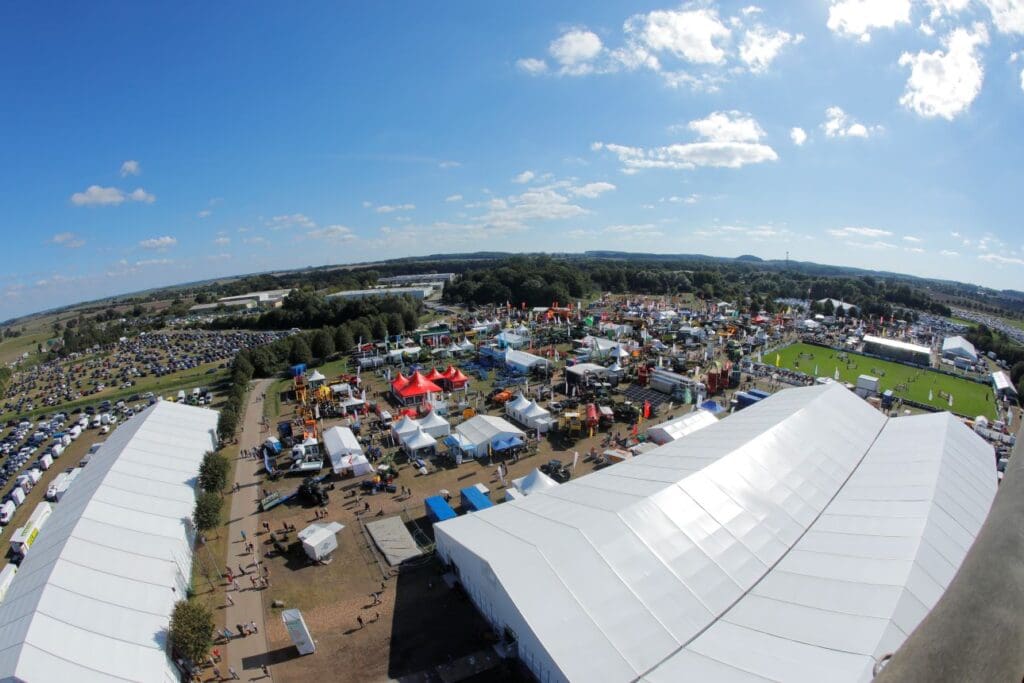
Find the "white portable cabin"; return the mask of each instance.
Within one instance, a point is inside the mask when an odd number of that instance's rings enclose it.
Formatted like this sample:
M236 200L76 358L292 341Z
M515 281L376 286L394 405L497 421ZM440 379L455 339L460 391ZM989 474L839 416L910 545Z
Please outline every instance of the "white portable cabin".
M326 564L330 562L333 551L337 549L338 545L336 536L345 526L334 521L329 523L314 523L298 532L298 539L302 542L303 548L309 558L317 562Z

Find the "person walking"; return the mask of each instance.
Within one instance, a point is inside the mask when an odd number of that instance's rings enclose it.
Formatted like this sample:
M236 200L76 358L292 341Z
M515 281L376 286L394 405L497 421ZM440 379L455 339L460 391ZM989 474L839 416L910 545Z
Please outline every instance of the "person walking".
M234 602L230 594L226 593L227 606L234 606Z
M241 530L240 534L241 536L241 540L244 544L246 542L247 538L246 534L244 530Z
M246 572L241 563L238 566L239 577L240 576L246 575L247 572Z
M264 677L270 677L270 673L267 665L265 664L264 664L260 666Z
M254 633L258 633L258 629L256 624L254 620L251 620L249 624L250 630Z
M360 629L364 628L364 623L363 619L360 614L357 616L357 620Z
M268 521L263 521L262 523L265 533L270 533L270 525Z
M245 637L247 634L243 625L241 624L236 624L236 628L240 636L241 637Z
M232 580L232 585L235 591L239 592L242 590L241 589L237 581L238 580Z
M231 680L239 680L239 677L237 673L233 668L234 667L229 666L228 668L228 672L231 677Z
M250 576L251 585L253 590L257 589L256 581L256 577L254 576Z

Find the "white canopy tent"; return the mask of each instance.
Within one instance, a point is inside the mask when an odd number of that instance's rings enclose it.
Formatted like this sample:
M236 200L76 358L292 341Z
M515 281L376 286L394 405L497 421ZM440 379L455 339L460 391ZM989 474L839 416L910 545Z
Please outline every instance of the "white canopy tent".
M525 433L521 430L502 418L488 415L477 415L456 426L456 432L462 436L466 442L472 445L472 452L477 458L487 454L489 447L498 440L513 436L525 438ZM464 448L468 453L471 449Z
M551 427L553 423L550 412L546 409L542 407L534 401L530 401L527 406L521 413L520 421L525 425L531 429L535 429L542 433L546 433Z
M406 437L416 432L420 427L418 422L407 415L403 415L401 419L393 424L391 428L394 435L399 442L403 444Z
M297 537L301 542L306 555L312 560L325 563L330 561L330 555L338 546L336 535L344 529L344 525L336 522L317 522L311 524L298 532Z
M506 415L520 422L523 422L521 415L523 410L530 405L530 401L524 397L522 393L518 393L514 398L505 403L505 411Z
M557 488L560 485L547 475L541 472L539 468L536 468L523 477L512 480L513 487L525 496L528 496L539 492L543 492L553 488Z
M0 609L0 681L148 681L172 683L182 676L168 656L167 631L175 602L186 597L191 577L193 537L190 522L195 502L195 482L204 453L216 448L217 412L162 400L116 429L62 499L14 579Z
M666 681L713 680L868 681L879 658L896 649L942 595L982 525L997 488L991 447L948 413L888 419L841 386L834 384L784 390L741 412L652 451L522 500L436 524L438 556L458 567L460 581L494 627L515 631L520 658L539 680Z
M425 416L418 421L419 428L424 432L434 438L440 438L449 435L451 430L449 422L436 412L432 410Z
M406 436L403 441L403 448L411 457L422 451L436 447L436 440L422 429L417 429L416 431Z

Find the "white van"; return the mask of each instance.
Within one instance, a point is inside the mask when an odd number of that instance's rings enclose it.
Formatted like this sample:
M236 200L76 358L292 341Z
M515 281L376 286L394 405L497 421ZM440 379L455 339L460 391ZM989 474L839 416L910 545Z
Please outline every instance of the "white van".
M17 505L11 501L5 501L0 507L0 524L5 525L10 522L17 509Z
M39 468L44 471L48 470L53 464L53 456L49 454L45 454L39 458L38 464Z
M46 491L46 500L58 501L66 491L69 484L69 474L65 472L60 472L55 478Z
M42 473L40 469L36 468L31 468L24 474L27 474L31 480L34 486L42 477Z
M63 453L66 447L62 444L56 444L51 447L51 454L54 459L59 458Z
M92 420L90 424L91 428L99 428L101 425L101 417L97 414Z
M184 402L186 398L186 395L184 390L179 390L178 394L177 395L177 401L180 402Z

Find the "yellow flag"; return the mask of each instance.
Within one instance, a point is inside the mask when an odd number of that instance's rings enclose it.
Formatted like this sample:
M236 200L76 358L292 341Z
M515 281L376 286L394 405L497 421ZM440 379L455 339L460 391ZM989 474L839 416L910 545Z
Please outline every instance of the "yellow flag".
M779 354L777 354L776 359L776 365L777 367L781 367L781 355Z

